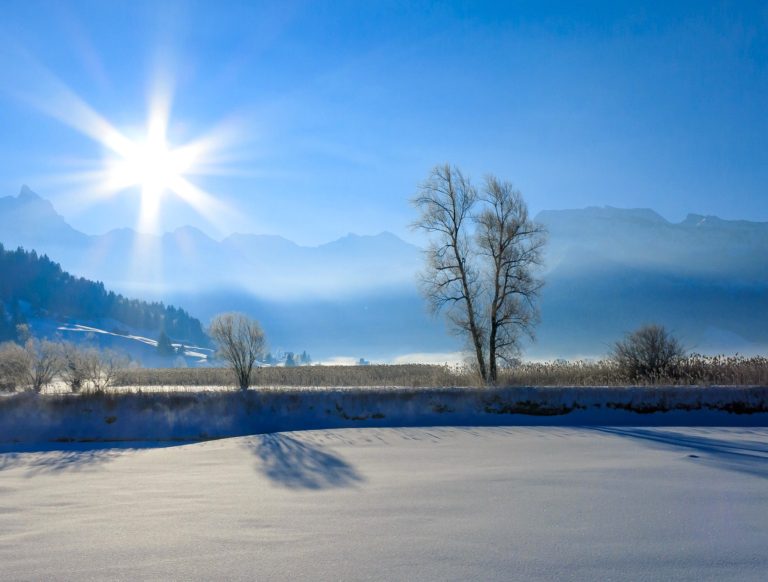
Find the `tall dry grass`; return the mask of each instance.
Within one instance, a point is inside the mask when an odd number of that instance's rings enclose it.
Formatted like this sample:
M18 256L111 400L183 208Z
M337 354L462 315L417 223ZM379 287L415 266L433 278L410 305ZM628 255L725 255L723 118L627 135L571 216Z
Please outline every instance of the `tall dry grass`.
M540 363L524 363L516 367L506 370L502 380L504 384L515 386L613 386L642 385L768 385L768 358L761 356L748 357L738 356L708 356L693 354L671 364L658 376L640 381L629 378L614 360L586 361L566 361L562 360Z
M731 356L706 356L695 354L678 361L659 376L642 382L632 381L624 375L618 365L612 360L590 361L577 361L527 362L504 370L500 376L499 385L518 386L602 386L653 385L768 385L768 358L760 356L751 357ZM404 365L268 367L255 369L251 386L397 386L416 387L439 386L482 386L479 377L469 369L457 366L408 364ZM227 368L206 368L164 369L142 368L123 370L116 379L115 386L181 387L212 386L234 386L234 375Z
M412 364L402 365L339 366L335 365L288 367L265 367L256 369L252 375L252 386L401 386L414 387L437 386L472 386L479 383L472 373L459 367ZM235 375L228 368L205 368L163 369L139 368L123 370L116 381L115 386L235 386Z

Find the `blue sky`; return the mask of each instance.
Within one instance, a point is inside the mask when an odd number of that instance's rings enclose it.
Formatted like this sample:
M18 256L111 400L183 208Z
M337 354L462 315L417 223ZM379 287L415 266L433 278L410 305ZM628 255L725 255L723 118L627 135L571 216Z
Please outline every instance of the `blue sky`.
M768 5L764 2L453 2L46 2L5 0L0 21L0 194L15 194L23 182L52 200L73 226L93 234L138 223L138 187L95 202L86 192L93 186L78 178L81 168L103 165L105 147L49 112L65 88L130 138L142 136L152 95L161 90L172 96L167 141L178 146L218 128L226 129L227 145L204 173L187 178L232 210L222 219L209 221L173 195L164 196L157 228L164 231L191 223L216 236L239 231L279 234L303 244L318 244L352 232L369 235L386 229L413 240L407 225L415 217L407 201L434 164L450 160L478 179L489 172L515 182L534 210L596 206L651 207L675 222L691 212L768 222Z

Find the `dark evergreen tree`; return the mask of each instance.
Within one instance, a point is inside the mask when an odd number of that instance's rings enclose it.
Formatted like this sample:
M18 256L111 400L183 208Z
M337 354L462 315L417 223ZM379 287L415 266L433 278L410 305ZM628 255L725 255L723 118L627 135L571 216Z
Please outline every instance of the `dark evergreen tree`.
M165 357L172 356L176 355L176 352L169 337L165 332L166 331L161 331L157 341L157 350L158 354Z

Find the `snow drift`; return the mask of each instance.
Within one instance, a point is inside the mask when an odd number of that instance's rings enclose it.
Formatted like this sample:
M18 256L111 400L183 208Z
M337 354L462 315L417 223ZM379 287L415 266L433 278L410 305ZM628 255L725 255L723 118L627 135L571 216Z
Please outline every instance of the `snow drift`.
M707 426L768 426L768 387L592 387L522 388L484 388L277 388L235 392L102 393L41 395L30 392L0 397L0 442L119 440L197 440L292 430L355 427L538 425L588 426L592 425Z

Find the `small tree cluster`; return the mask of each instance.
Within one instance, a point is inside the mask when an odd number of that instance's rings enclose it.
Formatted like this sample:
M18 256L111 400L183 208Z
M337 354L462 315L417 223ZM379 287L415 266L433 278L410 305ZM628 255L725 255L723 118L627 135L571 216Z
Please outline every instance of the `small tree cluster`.
M261 359L262 362L268 366L276 366L282 363L285 367L292 367L308 365L312 365L312 359L305 349L301 354L294 352L283 352L279 351L274 354L271 352L267 352Z
M0 346L0 388L6 391L13 391L22 387L28 387L35 391L40 392L46 386L52 383L55 376L61 371L62 361L62 354L61 345L50 341L31 338L22 346L13 342L6 342Z
M74 393L86 387L96 390L103 390L115 383L118 373L127 366L127 359L113 350L98 350L94 348L84 348L67 342L62 349L63 358L61 368L61 377Z
M301 354L297 354L293 352L287 352L285 356L284 365L287 367L292 367L308 365L312 364L312 360L309 354L305 350ZM270 361L265 360L266 364ZM273 363L277 361L273 359ZM272 354L268 354L269 357Z
M30 338L25 342L24 346L11 342L0 344L0 389L6 391L14 391L21 388L29 388L36 392L40 392L58 377L74 392L78 392L87 386L95 390L102 390L114 383L119 372L126 364L126 358L110 350L101 351L94 348L84 348L68 342L55 342Z

